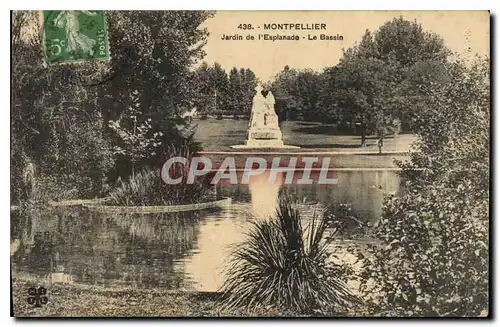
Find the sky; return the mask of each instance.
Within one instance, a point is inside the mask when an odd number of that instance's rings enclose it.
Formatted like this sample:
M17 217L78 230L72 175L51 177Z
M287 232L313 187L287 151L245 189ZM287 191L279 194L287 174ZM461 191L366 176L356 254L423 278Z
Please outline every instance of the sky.
M342 54L342 49L346 49L358 43L366 29L376 31L383 23L399 16L409 20L417 20L425 30L439 34L443 38L445 43L453 52L462 54L467 52L482 55L489 55L490 20L488 11L316 11L218 11L214 17L207 20L202 26L207 28L210 34L204 50L207 54L204 60L210 64L218 61L228 72L233 66L252 69L260 80L264 82L270 80L287 65L300 69L309 68L320 71L325 67L337 64ZM326 31L293 31L263 30L263 23L281 23L326 24ZM245 40L246 34L250 34L256 37L266 33L273 35L299 35L300 41ZM308 34L315 35L319 38L319 34L336 35L343 35L343 41L308 41ZM228 35L241 34L244 40L221 40L223 34ZM242 30L237 28L239 24L252 24L253 30Z

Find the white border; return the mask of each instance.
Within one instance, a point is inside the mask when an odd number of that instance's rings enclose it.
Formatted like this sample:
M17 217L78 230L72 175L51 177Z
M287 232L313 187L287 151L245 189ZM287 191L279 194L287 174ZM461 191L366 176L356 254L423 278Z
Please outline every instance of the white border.
M1 297L1 326L12 325L17 322L10 317L10 300L9 296L10 282L10 254L7 250L7 242L10 238L10 202L9 198L10 164L7 153L10 148L10 57L9 53L10 45L10 9L52 10L63 9L102 9L106 10L129 9L199 9L222 10L487 10L491 10L492 14L498 14L499 0L470 0L466 1L452 0L441 1L435 0L425 0L406 2L399 0L369 0L327 1L309 0L300 2L281 0L277 1L259 0L236 2L226 2L219 0L170 1L166 2L155 0L144 0L133 2L110 0L106 1L98 0L74 1L36 1L19 0L14 3L15 8L7 8L8 2L2 2L1 19L4 25L1 34L1 40L4 50L0 52L0 59L3 70L0 91L3 106L0 112L0 145L3 156L0 168L1 210L3 214L0 218L2 225L1 244L3 244L2 257L3 266L0 279L4 293ZM97 326L120 325L126 321L85 321ZM289 324L289 321L244 321L243 323L256 323L260 325L275 324ZM360 324L368 321L355 320L353 321L328 321L329 324L342 325ZM456 321L419 321L411 323L430 325L448 323L456 324ZM407 321L369 321L373 325L381 326L392 323L407 324ZM500 153L500 142L497 131L494 149L495 153ZM495 257L494 262L498 265L498 240L492 253ZM494 281L496 286L500 281L498 267L495 271ZM496 112L494 124L498 130L500 114ZM500 204L500 197L497 191L493 203ZM55 324L59 321L37 321L43 324ZM496 296L494 312L498 313L498 298ZM498 96L498 79L496 79L494 92ZM129 323L136 324L144 324L148 322L135 320ZM495 56L491 59L497 64L498 54L494 50ZM201 321L179 321L183 323L198 323ZM294 321L293 323L310 323L310 321ZM169 324L178 323L174 321L162 321ZM231 321L230 324L241 324L242 322ZM218 324L222 321L212 321L212 323ZM64 325L73 322L63 321ZM493 78L498 77L495 71ZM499 179L496 173L495 182ZM492 50L496 47L493 42Z

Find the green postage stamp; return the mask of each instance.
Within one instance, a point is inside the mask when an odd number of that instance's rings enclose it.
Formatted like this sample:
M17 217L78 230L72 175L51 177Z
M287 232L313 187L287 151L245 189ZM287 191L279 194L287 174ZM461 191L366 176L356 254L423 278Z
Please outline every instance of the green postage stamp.
M103 11L69 10L64 11L43 11L44 44L45 56L49 64L72 62L77 62L91 60L110 60L109 46L104 13Z

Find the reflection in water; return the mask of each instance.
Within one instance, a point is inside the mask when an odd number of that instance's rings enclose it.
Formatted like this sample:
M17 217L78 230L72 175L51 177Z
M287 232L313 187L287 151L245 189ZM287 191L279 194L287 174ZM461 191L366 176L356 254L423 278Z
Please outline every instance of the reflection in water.
M181 254L191 249L193 241L197 238L200 216L200 212L193 212L191 213L148 214L140 215L116 215L112 216L113 221L125 232L127 232L131 242L141 243L146 248L158 246L162 246L163 250L171 254Z
M279 191L283 183L283 173L278 173L274 183L269 183L269 169L262 174L250 177L248 186L251 197L251 202L254 216L262 218L274 216L278 198Z
M218 196L228 196L234 198L231 207L220 210L208 210L178 214L134 215L123 215L97 214L81 208L55 208L48 211L35 212L31 218L16 213L12 214L11 234L12 264L14 272L33 275L46 279L53 283L79 283L110 286L129 286L142 288L189 289L215 291L220 287L224 278L222 273L231 245L241 241L249 227L249 221L255 217L264 217L274 214L279 188L287 188L290 194L300 200L305 199L304 210L313 212L316 207L308 204L317 203L324 206L333 202L350 203L353 209L365 219L376 219L380 214L384 193L394 192L398 189L399 179L395 173L386 171L335 172L338 185L287 185L283 183L283 176L279 175L275 184L269 186L267 174L252 177L249 185L217 185Z
M395 193L399 188L399 178L395 172L380 170L382 171L335 171L330 178L338 178L338 184L332 185L325 185L314 183L309 185L283 184L283 174L280 179L281 188L286 188L290 194L300 201L309 203L314 202L326 205L333 203L347 203L351 204L354 210L366 219L373 220L380 216L384 194ZM235 185L228 184L218 185L218 193L222 196L229 196L243 202L247 202L251 201L253 207L259 207L276 201L277 191L274 189L275 185L268 185L269 189L269 193L265 193L264 189L267 182L267 178L262 178L257 181L256 186L239 184ZM318 173L314 171L311 175L311 179L318 180ZM253 194L251 199L240 196L242 194L248 194ZM254 193L257 198L254 199Z
M232 245L239 242L247 231L249 226L248 222L251 218L251 208L250 204L244 203L235 203L230 208L226 208L219 212L215 212L207 214L200 228L200 233L196 250L190 256L186 258L185 267L185 271L192 285L192 288L201 291L216 291L222 284L224 278L223 271Z
M90 284L115 285L127 285L146 288L157 287L180 288L184 279L183 267L175 264L195 246L200 222L199 215L181 214L104 216L80 209L51 210L31 217L35 232L32 243L23 243L12 257L16 271L50 279L54 282L68 281Z

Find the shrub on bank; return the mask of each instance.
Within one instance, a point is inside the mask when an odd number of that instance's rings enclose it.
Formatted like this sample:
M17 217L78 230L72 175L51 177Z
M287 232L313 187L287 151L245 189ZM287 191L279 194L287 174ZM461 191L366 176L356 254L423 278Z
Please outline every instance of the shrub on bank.
M125 182L121 181L118 186L109 195L110 200L109 205L130 206L146 206L186 204L202 202L211 198L212 194L211 189L204 185L202 181L196 181L192 184L183 183L168 185L161 179L160 170L145 169L132 176Z
M196 179L193 183L186 183L192 154L188 146L175 147L173 146L167 149L167 158L179 156L187 159L186 165L173 165L171 173L174 177L182 176L183 180L177 184L167 184L162 180L160 169L154 170L150 168L146 168L131 176L128 181L120 181L118 185L109 195L111 205L132 206L174 205L204 202L214 197L213 190L203 178Z

